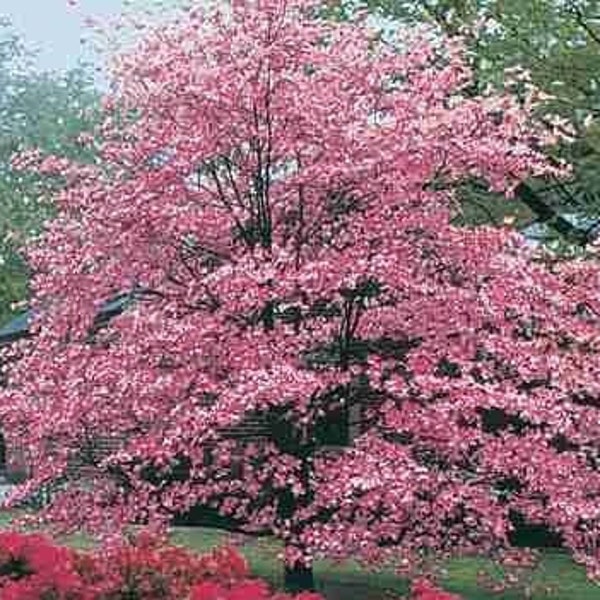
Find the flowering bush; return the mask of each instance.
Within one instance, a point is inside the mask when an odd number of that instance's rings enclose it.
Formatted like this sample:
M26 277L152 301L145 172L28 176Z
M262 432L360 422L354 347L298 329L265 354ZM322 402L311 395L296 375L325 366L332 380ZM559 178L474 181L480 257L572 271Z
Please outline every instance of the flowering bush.
M7 532L0 534L0 597L4 600L121 600L129 599L158 600L181 600L188 597L192 600L297 600L323 600L317 593L303 593L293 597L286 594L272 593L263 581L249 578L248 564L234 548L225 546L199 556L179 547L168 545L163 538L141 535L130 541L122 540L93 552L78 552L55 544L45 536Z
M25 535L9 532L0 532L0 595L3 600L38 600L42 599L63 600L71 600L89 598L84 589L85 585L76 568L76 553L70 549L52 544L46 537L38 535Z
M304 592L294 596L288 594L278 593L272 593L264 582L257 580L247 580L239 582L232 586L227 586L211 581L202 582L193 589L190 600L293 600L323 600L322 596L316 593L310 592Z
M141 535L132 540L123 540L92 552L75 551L55 544L43 535L0 532L0 599L5 600L284 600L325 600L319 593L303 592L295 595L272 591L264 581L251 577L246 560L233 547L223 546L203 555L196 555L182 548L167 544L164 538ZM459 596L439 590L424 578L413 582L411 600L460 600Z
M130 541L123 540L97 551L91 560L86 555L84 567L86 581L103 600L116 600L120 598L141 597L145 599L184 598L188 596L193 585L199 582L218 582L224 585L233 585L249 576L248 566L244 558L232 548L227 546L217 548L207 554L198 556L180 547L168 545L164 538L141 535Z
M203 571L198 568L201 559L181 548L167 545L160 540L143 536L131 542L123 541L97 551L86 573L87 580L99 597L108 600L116 600L120 598L140 597L149 599L176 598L185 598L189 592L191 587ZM220 568L217 562L216 571Z
M460 596L446 592L437 587L428 580L426 579L419 579L412 583L411 589L412 595L411 600L461 600Z

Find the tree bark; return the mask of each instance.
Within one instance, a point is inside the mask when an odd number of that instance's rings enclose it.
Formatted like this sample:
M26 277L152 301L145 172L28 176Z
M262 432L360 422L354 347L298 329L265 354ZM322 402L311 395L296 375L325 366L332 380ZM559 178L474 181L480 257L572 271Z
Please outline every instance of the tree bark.
M292 567L285 565L284 580L284 584L286 592L296 593L304 591L315 591L314 580L314 576L312 567L308 567L300 563L297 563Z

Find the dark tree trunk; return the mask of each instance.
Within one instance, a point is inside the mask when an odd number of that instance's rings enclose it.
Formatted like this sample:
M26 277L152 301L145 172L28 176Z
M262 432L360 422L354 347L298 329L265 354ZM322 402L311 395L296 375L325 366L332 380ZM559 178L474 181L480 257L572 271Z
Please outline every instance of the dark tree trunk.
M303 591L315 591L314 578L312 567L307 567L297 562L293 567L285 566L284 583L286 592L296 593Z

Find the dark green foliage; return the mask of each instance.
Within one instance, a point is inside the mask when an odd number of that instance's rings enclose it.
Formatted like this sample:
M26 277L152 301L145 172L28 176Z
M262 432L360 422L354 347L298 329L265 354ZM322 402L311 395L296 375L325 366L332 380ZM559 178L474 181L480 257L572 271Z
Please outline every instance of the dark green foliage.
M466 181L459 185L462 209L455 219L458 224L469 225L488 224L501 225L506 220L557 250L569 255L580 254L587 244L598 235L600 227L600 91L600 2L595 0L352 0L329 3L325 13L329 18L346 19L358 8L365 7L374 14L404 27L426 23L445 35L465 34L471 53L476 80L471 93L481 91L488 85L499 86L505 82L505 69L520 66L529 72L532 83L553 97L545 102L538 115L541 121L549 125L554 114L569 121L563 129L572 137L574 143L563 143L547 151L552 160L564 159L573 166L572 177L566 180L532 181L519 187L514 201L507 202L476 182Z
M18 309L12 305L27 299L28 270L20 252L21 245L40 231L45 220L52 216L51 196L60 189L61 181L55 177L42 177L13 170L10 166L10 160L14 153L27 149L38 148L47 153L63 157L93 160L93 152L83 147L78 140L79 133L90 131L97 118L98 108L98 95L92 87L90 77L82 68L61 75L33 72L27 65L28 55L7 21L0 21L0 326Z

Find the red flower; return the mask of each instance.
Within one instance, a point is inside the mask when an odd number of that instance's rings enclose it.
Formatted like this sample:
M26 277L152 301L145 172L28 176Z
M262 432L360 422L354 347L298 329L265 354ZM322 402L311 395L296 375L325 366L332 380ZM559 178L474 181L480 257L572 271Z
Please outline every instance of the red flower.
M420 579L415 581L414 581L411 587L411 591L413 595L413 600L461 600L460 596L455 595L438 588L427 579Z
M190 600L228 600L228 592L221 584L211 581L206 581L201 583L193 588Z

